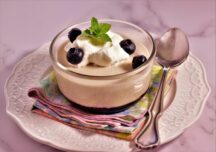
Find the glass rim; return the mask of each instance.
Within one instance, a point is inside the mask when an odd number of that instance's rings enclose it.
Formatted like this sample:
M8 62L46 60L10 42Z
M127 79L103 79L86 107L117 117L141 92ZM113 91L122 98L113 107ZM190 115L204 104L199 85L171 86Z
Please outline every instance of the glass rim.
M89 25L90 21L83 22L78 24L74 24L67 27L62 30L55 36L51 42L49 49L49 53L52 61L53 66L58 68L67 73L70 74L80 77L83 77L91 79L96 79L94 78L101 79L113 79L122 77L129 76L133 75L142 71L151 60L153 60L153 59L156 54L155 42L154 42L153 38L149 32L134 24L129 22L120 20L112 19L101 19L98 21L103 22L112 22L124 24L130 25L130 26L139 30L144 33L145 33L150 37L153 47L152 46L152 51L149 57L146 62L137 68L135 69L130 70L130 71L118 74L110 75L89 75L80 73L73 71L59 63L56 60L53 53L53 47L56 41L61 34L68 29L71 28L83 25L88 23Z

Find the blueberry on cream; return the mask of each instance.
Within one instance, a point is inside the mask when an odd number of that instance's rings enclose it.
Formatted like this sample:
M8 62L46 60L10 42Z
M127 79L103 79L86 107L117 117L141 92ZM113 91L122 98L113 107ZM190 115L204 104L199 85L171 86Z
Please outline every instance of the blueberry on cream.
M132 68L134 69L138 67L147 61L146 57L143 55L138 55L134 57L132 61Z
M70 48L68 52L67 53L67 58L68 62L70 62L72 64L77 64L81 62L83 58L84 54L83 50L79 48Z
M73 28L73 30L72 28L68 34L68 37L71 43L72 42L73 44L73 42L77 37L78 36L83 32L81 30L77 28Z
M134 53L136 48L135 44L131 41L133 40L128 39L124 39L126 40L122 40L120 43L120 46L130 55Z

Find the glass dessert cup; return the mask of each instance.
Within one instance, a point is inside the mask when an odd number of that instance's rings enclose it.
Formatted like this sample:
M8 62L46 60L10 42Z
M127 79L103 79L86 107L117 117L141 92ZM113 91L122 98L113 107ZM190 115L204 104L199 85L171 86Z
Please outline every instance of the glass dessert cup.
M58 85L60 90L64 95L67 98L71 101L72 105L76 106L86 111L94 113L112 113L121 111L127 108L132 105L137 101L144 95L148 88L150 84L151 80L151 72L156 52L154 42L152 36L148 32L133 24L126 22L118 20L100 20L100 22L105 22L112 25L111 31L122 34L128 38L132 40L136 39L144 45L147 49L149 55L146 62L137 68L136 69L132 69L124 73L119 74L107 75L100 76L93 73L88 74L83 74L75 72L61 64L58 60L58 52L62 44L63 39L68 36L69 31L73 28L78 28L84 30L90 26L90 22L86 22L79 24L74 25L67 28L61 31L53 40L50 46L50 54L52 62L53 67L56 75Z

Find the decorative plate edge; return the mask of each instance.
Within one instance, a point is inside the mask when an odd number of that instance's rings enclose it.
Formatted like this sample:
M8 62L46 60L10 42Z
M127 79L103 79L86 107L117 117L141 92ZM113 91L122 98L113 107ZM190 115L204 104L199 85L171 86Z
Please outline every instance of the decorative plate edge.
M210 96L211 92L211 88L208 82L207 76L204 64L202 62L200 59L190 52L190 56L198 62L203 72L203 76L204 80L203 78L207 91L208 91L205 96L203 100L202 105L201 105L198 113L194 118L194 120L189 123L188 124L188 125L183 128L182 131L183 132L198 120L203 111L204 108L209 96Z

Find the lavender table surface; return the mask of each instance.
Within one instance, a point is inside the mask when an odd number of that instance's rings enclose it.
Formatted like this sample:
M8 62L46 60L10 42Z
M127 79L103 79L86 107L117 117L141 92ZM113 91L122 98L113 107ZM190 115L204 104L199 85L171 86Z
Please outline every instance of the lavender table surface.
M45 42L50 41L58 31L71 24L77 23L88 20L93 16L100 18L112 18L124 20L134 23L148 30L160 35L169 28L175 26L181 28L188 35L190 44L191 52L201 60L206 68L207 75L212 91L201 116L196 123L189 128L177 139L163 146L160 149L152 151L165 152L183 152L187 151L194 152L216 152L216 144L216 114L215 73L216 27L216 4L214 0L165 0L161 1L157 0L152 1L148 0L115 0L94 0L90 1L84 0L52 0L37 1L29 0L0 0L0 152L23 152L27 151L36 152L47 152L60 151L39 143L30 138L19 129L17 125L5 113L6 105L4 95L4 84L14 65L23 57Z

